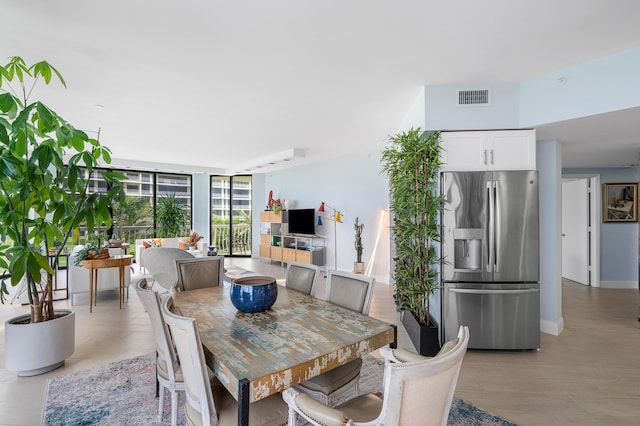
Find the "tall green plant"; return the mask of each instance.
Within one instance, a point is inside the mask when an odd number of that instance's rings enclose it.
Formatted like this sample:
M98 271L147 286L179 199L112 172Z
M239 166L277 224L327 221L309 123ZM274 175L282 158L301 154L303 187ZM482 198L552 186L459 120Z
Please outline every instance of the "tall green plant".
M439 169L442 164L440 158L439 132L426 132L418 128L397 134L389 138L390 145L382 152L383 171L388 176L391 195L391 209L394 214L392 229L395 247L394 272L396 287L394 296L397 309L412 313L420 323L429 325L431 321L430 308L430 297L439 286L437 272L437 266L440 260L436 248L432 243L441 241L437 217L443 206L443 201L438 192Z
M159 228L160 237L164 238L179 237L182 233L187 223L187 213L186 206L178 201L174 192L159 199L157 203L155 212L157 225Z
M66 88L65 81L56 69L45 61L28 66L22 58L13 56L6 65L0 67L0 177L0 238L3 244L0 248L0 265L11 274L10 284L16 286L24 277L31 310L32 323L54 318L52 286L52 274L57 265L59 253L66 244L72 231L84 223L90 233L96 225L110 225L109 207L113 199L125 196L120 179L125 177L118 173L105 171L101 174L111 187L106 194L88 193L89 180L85 179L84 170L93 171L101 162L110 163L110 151L84 132L75 128L55 112L41 102L30 100L34 87L41 81L48 85L54 77ZM52 269L47 258L48 250L54 246L59 248ZM2 300L9 293L4 279L1 284ZM46 285L40 284L42 271L46 271Z

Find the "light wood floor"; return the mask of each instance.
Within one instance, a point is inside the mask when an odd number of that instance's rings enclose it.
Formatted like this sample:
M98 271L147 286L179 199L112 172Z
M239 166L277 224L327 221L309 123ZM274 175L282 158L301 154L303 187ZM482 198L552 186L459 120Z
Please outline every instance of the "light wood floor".
M541 350L506 352L469 350L465 357L457 388L456 395L520 425L640 425L640 329L638 319L638 290L630 290L590 288L566 281L563 286L563 308L565 329L560 336L541 335ZM63 367L44 375L18 378L15 373L0 368L0 425L41 425L47 379L91 368L153 351L154 347L149 321L134 292L130 292L130 301L119 311L116 295L100 298L93 314L88 315L88 298L78 298L73 308L76 313L76 350ZM399 324L393 301L393 287L377 283L371 310L372 317ZM285 269L278 264L248 259L230 259L233 264L283 280ZM0 308L0 367L4 368L4 320L26 311L26 307L3 304ZM398 330L400 347L413 348L401 325ZM69 301L57 301L56 308L70 307ZM321 279L318 295L324 295L324 281Z

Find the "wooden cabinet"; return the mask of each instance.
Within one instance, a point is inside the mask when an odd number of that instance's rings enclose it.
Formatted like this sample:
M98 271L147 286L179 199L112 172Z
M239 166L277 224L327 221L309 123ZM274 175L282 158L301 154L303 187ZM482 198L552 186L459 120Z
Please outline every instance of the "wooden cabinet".
M443 163L442 171L474 171L497 170L536 170L536 147L535 130L529 129L527 130L502 130L446 132L441 132L441 142L442 152L441 159Z
M320 266L325 265L325 253L324 240L322 237L310 236L288 235L287 212L283 211L276 215L271 211L262 211L260 214L261 230L259 251L260 257L282 262L286 263L294 261L313 264Z

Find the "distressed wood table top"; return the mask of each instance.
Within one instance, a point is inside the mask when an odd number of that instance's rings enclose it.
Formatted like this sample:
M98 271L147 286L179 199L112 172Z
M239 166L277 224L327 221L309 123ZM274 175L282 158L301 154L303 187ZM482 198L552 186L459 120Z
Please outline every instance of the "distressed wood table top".
M254 402L344 364L362 355L394 342L395 336L394 326L381 321L278 285L278 299L271 309L263 313L247 314L238 311L232 304L230 298L230 285L226 282L224 286L182 292L174 294L175 302L182 315L197 319L208 365L237 401L240 381L246 379L250 382L249 401Z

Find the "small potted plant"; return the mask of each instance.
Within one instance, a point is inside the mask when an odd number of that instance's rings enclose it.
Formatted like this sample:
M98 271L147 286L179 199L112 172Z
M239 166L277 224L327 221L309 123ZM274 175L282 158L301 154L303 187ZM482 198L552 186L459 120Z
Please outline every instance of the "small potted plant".
M359 274L363 274L365 269L365 265L362 259L363 248L362 241L362 231L364 227L364 224L358 222L360 218L356 217L354 225L355 235L355 239L354 244L356 252L356 262L354 262L354 273Z

